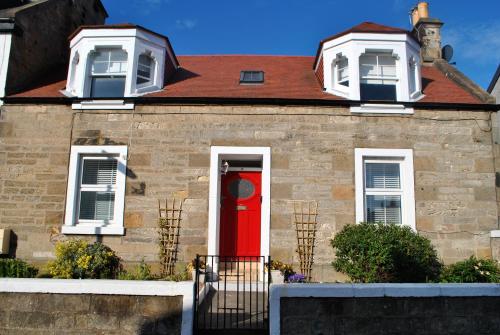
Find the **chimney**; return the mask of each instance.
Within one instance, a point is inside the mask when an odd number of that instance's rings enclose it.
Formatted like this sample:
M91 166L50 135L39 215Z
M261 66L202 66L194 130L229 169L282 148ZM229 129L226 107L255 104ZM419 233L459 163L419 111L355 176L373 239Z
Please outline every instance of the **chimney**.
M434 60L442 58L441 39L441 28L444 23L437 19L429 17L429 6L427 2L419 2L418 5L413 8L411 12L411 16L413 27L413 33L421 44L421 58L424 63L432 63Z

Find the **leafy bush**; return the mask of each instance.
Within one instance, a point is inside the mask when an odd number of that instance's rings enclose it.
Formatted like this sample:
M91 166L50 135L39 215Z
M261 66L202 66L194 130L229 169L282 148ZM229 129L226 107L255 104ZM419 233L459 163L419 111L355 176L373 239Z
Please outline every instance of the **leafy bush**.
M178 282L191 280L191 273L190 273L186 271L181 271L183 272L176 273L172 275L164 276L166 277L159 278L159 280L166 281L173 281Z
M38 269L29 264L22 260L18 259L11 259L7 258L5 259L0 259L0 277L17 278L35 278L38 272Z
M158 278L151 272L151 267L146 263L142 259L141 263L136 266L133 271L127 271L123 270L119 272L118 277L118 279L123 280L154 280Z
M372 282L423 282L434 281L438 279L442 266L433 247L428 239L417 234L409 227L382 224L363 223L347 226L330 241L332 246L336 251L336 259L332 264L336 270L348 275L353 281L365 283Z
M55 278L76 279L83 279L87 278L96 279L115 279L121 269L120 260L113 250L103 244L98 242L91 244L82 240L75 239L64 242L60 242L56 244L56 260L49 263L48 268L50 274Z
M472 256L470 258L445 267L441 275L441 282L454 283L496 283L500 282L500 267L496 261L484 259L478 259Z

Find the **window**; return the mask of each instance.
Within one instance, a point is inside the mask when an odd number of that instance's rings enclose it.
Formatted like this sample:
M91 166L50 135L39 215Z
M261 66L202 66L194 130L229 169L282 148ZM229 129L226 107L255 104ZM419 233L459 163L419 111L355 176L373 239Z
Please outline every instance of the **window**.
M256 84L263 83L264 81L264 72L262 71L241 71L240 74L240 84Z
M79 195L80 202L78 220L79 223L86 221L91 223L106 224L114 221L114 204L116 189L117 161L115 157L109 156L81 156L81 163Z
M127 146L73 146L71 150L68 184L67 200L65 221L62 232L66 234L123 234L123 216Z
M366 53L360 56L360 96L361 100L370 100L393 101L397 101L397 84L396 59L392 54L386 53Z
M336 80L338 84L347 87L349 87L349 80L348 63L348 59L344 56L342 56L336 60Z
M415 212L412 149L355 149L356 198L356 222L366 222L405 225L415 228Z
M409 72L408 76L409 84L409 89L410 95L416 94L417 90L417 64L416 60L412 57L409 63Z
M149 84L152 83L153 79L152 77L153 73L154 60L148 55L142 53L139 57L138 62L137 75L137 79L136 81L137 85Z
M124 97L127 69L127 54L124 50L118 49L99 49L91 55L91 83L90 96L99 98L100 97Z

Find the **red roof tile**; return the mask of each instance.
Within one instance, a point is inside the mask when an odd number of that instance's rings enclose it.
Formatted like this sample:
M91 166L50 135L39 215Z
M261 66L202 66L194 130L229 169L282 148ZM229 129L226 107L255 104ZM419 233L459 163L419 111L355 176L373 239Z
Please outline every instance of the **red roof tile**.
M324 92L311 66L315 57L305 56L234 56L179 56L181 67L166 85L165 90L146 95L144 97L201 98L257 98L300 99L341 100L344 99ZM434 67L422 66L422 73L423 91L425 96L420 102L443 103L465 103L480 104L479 100L450 80L440 71ZM65 80L59 79L35 86L35 88L16 95L14 97L64 97L60 91L65 88ZM239 85L239 79L241 70L261 70L265 72L265 84L249 85Z

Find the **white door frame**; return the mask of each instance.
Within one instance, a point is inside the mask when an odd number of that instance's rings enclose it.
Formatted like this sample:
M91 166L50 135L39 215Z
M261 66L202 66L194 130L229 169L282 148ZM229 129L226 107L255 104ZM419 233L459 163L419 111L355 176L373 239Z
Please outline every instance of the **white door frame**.
M270 191L271 171L270 167L271 163L271 151L270 147L243 147L221 146L211 146L210 173L208 231L208 255L219 255L220 200L221 192L220 188L221 174L221 166L222 160L237 159L262 159L262 185L261 194L262 198L261 211L261 229L260 256L269 256L270 242Z

